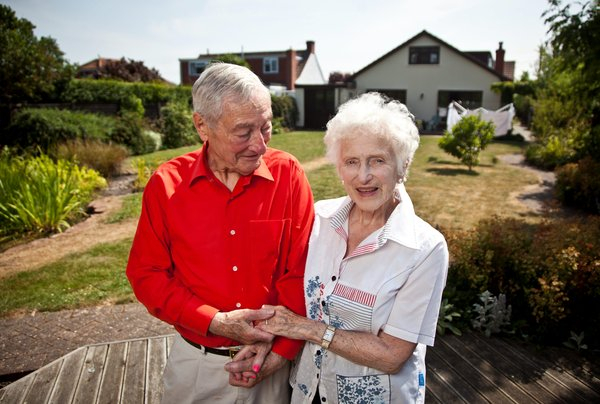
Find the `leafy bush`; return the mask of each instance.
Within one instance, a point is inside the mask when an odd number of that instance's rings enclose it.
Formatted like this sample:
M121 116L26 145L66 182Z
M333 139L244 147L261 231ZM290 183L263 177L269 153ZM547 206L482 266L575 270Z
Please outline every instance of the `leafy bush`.
M573 158L575 151L566 144L566 139L556 136L552 136L546 140L545 144L539 143L534 143L527 148L525 152L526 161L530 164L537 167L548 170L552 170L558 166L565 164Z
M142 100L142 104L159 103L165 103L171 100L176 99L185 102L191 105L191 86L175 86L166 84L148 83L131 83L113 80L74 79L70 81L63 95L63 102L80 103L119 103L129 95L133 95Z
M586 157L576 163L570 163L556 169L556 183L555 188L558 198L566 205L579 207L584 209L593 213L600 213L600 162L594 160L590 157Z
M589 307L595 307L600 297L600 216L591 216L583 219L564 219L534 225L512 219L495 218L482 221L471 231L446 234L452 258L445 295L466 317L470 307L476 303L476 294L488 291L494 295L504 294L512 307L512 325L516 331L542 342L559 343L567 339L571 330L582 331L600 348L600 313L590 311Z
M181 147L198 143L199 137L195 129L192 118L192 112L186 103L172 101L166 104L161 110L160 128L163 135L162 143L162 147L166 149Z
M116 125L111 135L111 140L116 143L126 146L129 151L132 155L137 155L149 153L155 151L156 147L153 137L143 130L143 121L140 117L133 113L127 113L116 119Z
M274 120L281 117L281 124L284 128L291 129L295 128L295 126L298 116L298 110L297 105L294 98L288 95L284 95L278 96L272 94L271 97L273 114Z
M455 124L451 131L445 131L443 136L439 142L440 148L451 155L457 158L471 170L473 166L479 164L479 153L493 140L495 128L492 122L482 120L479 116L471 115L462 118L459 122Z
M25 158L11 155L5 148L0 156L0 236L4 238L28 232L50 233L63 230L70 226L69 222L84 214L84 208L91 199L95 190L106 186L106 180L93 170L85 168L80 168L75 164L64 160L52 161L47 155Z
M86 113L55 109L42 109L26 108L18 111L3 137L4 144L18 147L22 149L39 149L43 152L47 152L55 148L57 144L76 139L94 139L102 141L108 140L115 125L115 118Z
M110 177L118 174L122 163L128 155L127 149L120 145L102 143L94 140L72 140L59 145L57 149L56 155L58 159L73 161L80 166L86 167L98 171L103 177Z

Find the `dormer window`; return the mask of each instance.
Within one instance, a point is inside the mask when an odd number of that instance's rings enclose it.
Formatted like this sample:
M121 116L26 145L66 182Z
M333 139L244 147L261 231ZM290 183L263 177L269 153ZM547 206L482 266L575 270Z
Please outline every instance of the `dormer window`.
M265 57L263 60L263 73L268 74L274 74L279 72L278 59L277 57Z
M440 46L416 46L409 48L409 64L439 64L439 58Z

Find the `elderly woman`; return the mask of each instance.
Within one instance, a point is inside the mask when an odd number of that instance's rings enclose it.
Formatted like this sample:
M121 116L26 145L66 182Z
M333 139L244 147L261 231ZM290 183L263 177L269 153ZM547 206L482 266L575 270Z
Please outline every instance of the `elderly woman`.
M307 341L298 358L290 378L293 389L292 403L324 402L329 403L371 402L376 403L402 403L423 402L425 391L425 345L433 345L442 292L446 280L448 257L446 242L441 234L417 216L404 186L409 166L419 142L419 135L411 115L404 105L395 101L388 101L377 93L367 93L343 105L336 116L328 123L325 138L328 158L334 163L348 196L315 203L316 216L310 240L304 283L307 318L297 315L281 306L274 307L276 314L258 327L273 334Z

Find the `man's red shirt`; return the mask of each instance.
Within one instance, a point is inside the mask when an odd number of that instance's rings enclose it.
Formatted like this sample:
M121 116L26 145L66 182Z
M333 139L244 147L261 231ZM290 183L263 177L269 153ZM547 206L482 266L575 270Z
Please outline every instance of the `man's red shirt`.
M197 343L211 347L238 345L237 341L208 333L208 328L215 314L243 308L258 309L264 304L283 305L304 316L303 277L308 241L314 216L313 199L309 184L299 162L288 153L269 148L263 157L260 166L250 175L241 177L232 192L219 181L207 166L206 145L199 150L176 158L164 164L153 174L144 191L142 211L127 267L127 275L137 297L153 315L173 325L182 336ZM272 350L289 359L293 358L301 346L299 342L277 337Z

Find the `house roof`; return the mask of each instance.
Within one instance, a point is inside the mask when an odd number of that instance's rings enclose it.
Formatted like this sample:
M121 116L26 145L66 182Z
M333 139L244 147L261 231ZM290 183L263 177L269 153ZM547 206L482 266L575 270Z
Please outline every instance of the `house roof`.
M424 30L419 33L374 61L352 75L353 79L358 76L407 46L416 40L424 36L427 36L469 61L497 76L500 80L505 81L512 80L503 74L501 74L480 61L479 57L474 56L466 52L463 52L425 30Z
M296 85L322 85L327 83L322 72L315 53L311 53L306 60L303 65L304 66L299 66L300 73L296 81Z

